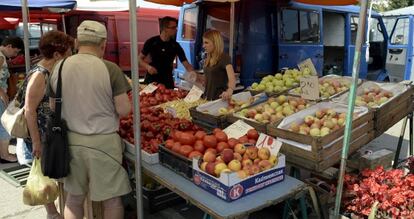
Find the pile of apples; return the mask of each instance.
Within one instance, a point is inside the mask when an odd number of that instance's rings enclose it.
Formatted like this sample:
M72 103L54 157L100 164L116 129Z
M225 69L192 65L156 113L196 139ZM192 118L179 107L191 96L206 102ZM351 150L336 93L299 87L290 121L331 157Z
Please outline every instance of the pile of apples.
M324 98L328 98L334 95L344 91L348 90L350 86L350 81L344 79L336 78L320 78L319 81L319 92L321 97ZM296 88L292 90L293 95L294 94L299 95L301 94L301 92L300 88Z
M325 136L334 131L339 129L345 125L346 113L339 113L332 109L321 109L316 111L314 115L307 115L304 119L303 123L297 124L296 122L292 122L289 126L288 130L294 132L315 137L321 137ZM358 116L354 113L353 117L354 119Z
M215 177L219 177L223 173L229 173L236 172L239 178L243 179L267 170L271 168L278 163L278 159L276 155L271 155L269 148L258 148L254 145L250 146L246 146L241 143L237 143L233 149L225 149L218 155L214 153L209 151L205 153L200 164L200 169Z
M372 87L368 88L365 88L362 95L358 95L356 98L355 104L358 106L376 107L388 101L393 95L393 93L389 91L387 91L379 87Z
M271 96L267 101L267 102L251 108L241 110L237 115L247 118L252 119L260 123L274 123L286 117L306 108L310 105L305 99L291 96L281 95L275 98Z
M215 155L221 153L226 149L234 149L237 144L241 143L256 144L259 135L256 130L253 129L243 136L237 139L233 138L228 138L227 134L221 129L217 128L214 129L212 134L208 134L204 131L199 130L195 132L190 131L184 132L175 130L171 134L169 138L165 142L165 147L187 158L192 159L195 157L203 157L207 153L211 153Z
M238 111L243 108L247 107L252 104L255 100L254 97L250 97L248 100L244 101L237 101L232 98L229 100L228 105L227 107L223 107L218 109L219 116L220 115L226 115Z
M263 91L271 93L272 92L277 93L282 92L291 88L299 85L300 79L302 77L311 76L310 69L306 68L302 70L304 71L300 71L297 69L289 69L285 70L283 74L282 73L278 73L273 76L271 75L266 76L259 82L261 83L253 83L251 87L254 91L258 91L261 92Z

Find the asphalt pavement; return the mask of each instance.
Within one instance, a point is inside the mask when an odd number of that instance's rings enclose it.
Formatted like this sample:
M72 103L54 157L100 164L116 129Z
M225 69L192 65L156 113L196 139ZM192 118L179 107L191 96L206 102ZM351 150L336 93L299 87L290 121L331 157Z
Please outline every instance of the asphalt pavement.
M0 177L0 219L41 219L46 218L46 212L43 206L28 206L23 204L22 195L23 188L14 186L2 177ZM167 219L172 218L176 219L195 218L202 218L202 212L193 206L184 203L176 206L173 206L162 211L160 211L154 214L144 213L145 218L158 219ZM402 120L385 133L372 141L364 147L364 150L369 150L388 149L395 152L402 125ZM408 154L408 141L409 137L408 124L404 138L403 147L401 153L400 158L405 158ZM262 218L260 219L268 218L271 214L260 212L248 218ZM0 170L12 167L17 166L17 162L13 164L0 164ZM14 152L15 148L11 146L9 151ZM266 210L274 212L275 209ZM132 214L127 218L133 218Z

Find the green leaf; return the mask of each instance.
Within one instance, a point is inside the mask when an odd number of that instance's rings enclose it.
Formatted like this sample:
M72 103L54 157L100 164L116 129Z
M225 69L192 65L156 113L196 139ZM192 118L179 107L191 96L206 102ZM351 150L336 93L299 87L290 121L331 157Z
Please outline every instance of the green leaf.
M376 214L378 207L379 202L377 201L375 201L371 209L371 211L368 217L368 219L375 219Z

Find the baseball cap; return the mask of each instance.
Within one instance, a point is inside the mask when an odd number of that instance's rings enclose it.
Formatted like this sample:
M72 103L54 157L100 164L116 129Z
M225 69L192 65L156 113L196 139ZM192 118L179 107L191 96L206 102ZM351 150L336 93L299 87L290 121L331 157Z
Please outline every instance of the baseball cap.
M93 36L105 39L107 38L107 33L106 29L104 25L96 21L89 20L85 20L78 26L77 31L77 35L84 35Z

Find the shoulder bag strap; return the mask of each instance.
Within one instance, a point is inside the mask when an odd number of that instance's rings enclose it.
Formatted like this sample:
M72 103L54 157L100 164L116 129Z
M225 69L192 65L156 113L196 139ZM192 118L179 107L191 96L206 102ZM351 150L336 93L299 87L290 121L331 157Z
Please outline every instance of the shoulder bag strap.
M62 97L61 92L62 94L61 88L62 90L62 81L61 74L63 65L66 59L66 57L62 62L59 68L58 74L58 78L56 91L55 102L55 113L57 121L60 121L61 119L61 113Z

